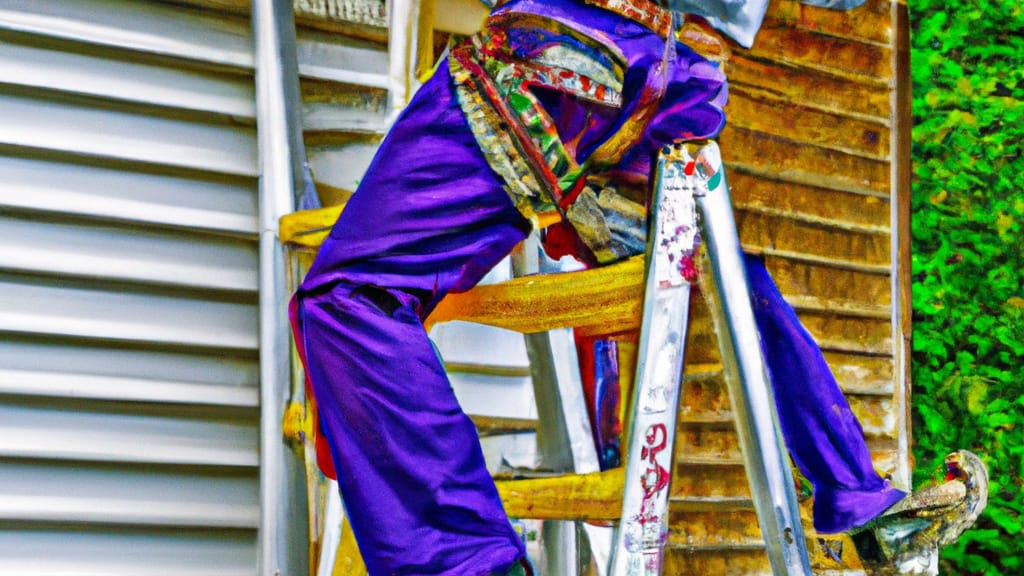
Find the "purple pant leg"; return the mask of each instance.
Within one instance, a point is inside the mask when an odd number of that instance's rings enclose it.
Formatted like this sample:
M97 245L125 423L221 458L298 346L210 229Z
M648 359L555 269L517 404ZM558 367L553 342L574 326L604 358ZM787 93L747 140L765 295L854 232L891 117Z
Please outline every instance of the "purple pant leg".
M422 327L422 317L449 291L470 288L524 236L530 225L521 217L479 151L454 98L446 65L421 89L383 143L363 181L325 243L297 296L299 327L307 353L307 367L353 529L371 575L481 576L508 567L525 553L521 542L509 523L485 465L474 426L458 404L440 362Z
M905 493L896 489L878 475L865 442L862 429L816 344L799 321L791 307L785 302L760 259L747 255L746 263L751 285L754 310L769 371L783 435L791 455L803 474L811 481L815 488L814 524L817 531L823 533L843 532L863 524L903 498Z

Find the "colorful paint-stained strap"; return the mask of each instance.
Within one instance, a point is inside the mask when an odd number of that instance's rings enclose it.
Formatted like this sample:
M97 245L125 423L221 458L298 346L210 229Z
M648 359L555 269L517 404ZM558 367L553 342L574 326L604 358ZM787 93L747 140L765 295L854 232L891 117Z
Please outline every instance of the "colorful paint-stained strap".
M547 26L561 28L556 35L544 28L514 28L509 32L500 25L506 20L500 20L472 39L476 51L475 58L487 73L500 97L493 103L497 109L508 108L508 116L517 119L538 149L547 167L554 176L558 196L563 196L575 185L581 171L573 151L562 142L551 118L532 90L536 87L548 88L583 99L614 107L621 106L621 67L612 65L599 49L582 42L566 28L556 23ZM527 61L512 46L528 45L535 54ZM574 65L572 69L550 63L559 59ZM526 34L536 36L528 39L518 38L511 42L509 35L518 36ZM588 70L590 76L579 71Z
M554 202L547 186L542 183L513 136L505 127L507 123L498 114L476 85L472 72L463 66L454 52L450 64L460 105L471 129L488 163L503 179L506 191L521 214L539 228L541 219L559 214L558 206Z
M563 143L551 118L533 92L533 87L543 87L610 106L621 106L621 63L617 61L621 55L598 50L582 40L582 36L549 19L545 27L529 30L544 40L538 61L564 59L590 74L537 61L522 61L509 41L506 30L495 24L452 50L450 61L452 74L458 85L459 101L474 133L497 171L505 177L525 177L524 167L531 167L532 176L527 180L537 186L509 184L516 204L526 217L536 222L539 216L556 211L563 199L575 199L584 169L575 159L575 150ZM496 151L491 146L504 144L506 150ZM500 22L507 24L513 20L505 19ZM523 29L517 29L516 34L525 33Z

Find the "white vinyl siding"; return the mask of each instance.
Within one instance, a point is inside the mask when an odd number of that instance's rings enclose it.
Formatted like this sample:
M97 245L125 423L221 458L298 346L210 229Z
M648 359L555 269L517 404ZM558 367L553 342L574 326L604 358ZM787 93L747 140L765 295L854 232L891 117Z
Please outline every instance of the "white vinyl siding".
M22 2L0 0L0 413L0 574L191 575L251 575L256 574L259 489L257 182L258 168L249 20L152 3L87 0Z

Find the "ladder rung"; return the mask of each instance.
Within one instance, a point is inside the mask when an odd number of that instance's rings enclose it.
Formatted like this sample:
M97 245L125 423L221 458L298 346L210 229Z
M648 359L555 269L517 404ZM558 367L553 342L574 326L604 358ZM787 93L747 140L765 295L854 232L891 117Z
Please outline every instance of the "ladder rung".
M579 475L572 474L558 477L517 480L500 480L496 483L507 514L511 517L520 518L566 520L617 520L621 512L624 481L624 469L617 468L608 471Z

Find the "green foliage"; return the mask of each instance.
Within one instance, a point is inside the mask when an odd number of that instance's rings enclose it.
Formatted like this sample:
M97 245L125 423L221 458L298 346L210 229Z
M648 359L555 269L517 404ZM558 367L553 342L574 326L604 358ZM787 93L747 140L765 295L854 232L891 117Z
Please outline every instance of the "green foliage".
M989 467L991 480L989 507L974 529L943 553L942 574L1014 575L1024 573L1024 539L1022 535L1024 450L1024 249L1021 245L1024 220L1024 164L1021 156L1024 128L1024 9L1018 0L908 0L911 19L913 106L914 121L912 157L914 168L912 222L914 334L913 355L915 452L919 483L928 479L945 454L961 447L980 453Z

